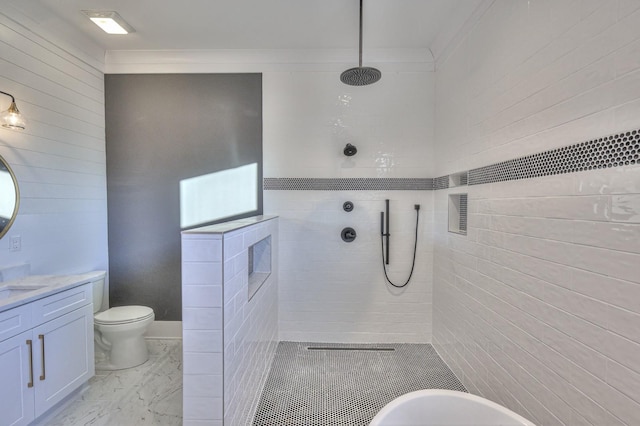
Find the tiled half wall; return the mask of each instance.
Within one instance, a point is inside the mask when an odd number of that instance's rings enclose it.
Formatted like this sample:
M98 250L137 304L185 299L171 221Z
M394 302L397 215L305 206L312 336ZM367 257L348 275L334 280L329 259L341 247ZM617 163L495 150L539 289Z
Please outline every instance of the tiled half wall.
M184 377L183 395L184 425L248 425L253 416L278 343L277 307L278 263L278 218L267 218L250 224L242 223L234 229L233 222L184 232L182 236L182 272ZM272 272L250 299L248 285L248 248L270 236Z

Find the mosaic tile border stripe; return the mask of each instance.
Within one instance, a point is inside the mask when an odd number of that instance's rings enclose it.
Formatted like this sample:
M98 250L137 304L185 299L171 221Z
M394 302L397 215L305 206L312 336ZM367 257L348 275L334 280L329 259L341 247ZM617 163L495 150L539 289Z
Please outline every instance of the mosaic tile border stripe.
M467 177L464 172L432 178L264 178L263 185L264 190L433 190L446 189L450 187L450 177L457 177L461 181L454 186L473 185L522 179L631 165L640 164L640 130L632 130L571 145L470 170Z
M433 179L429 178L264 178L264 190L325 190L329 191L346 190L433 190Z
M640 164L640 130L633 130L572 145L495 164L470 170L468 184L473 185L545 176L630 165Z
M449 175L445 175L445 176L438 177L433 179L434 188L433 186L433 190L445 189L449 188Z

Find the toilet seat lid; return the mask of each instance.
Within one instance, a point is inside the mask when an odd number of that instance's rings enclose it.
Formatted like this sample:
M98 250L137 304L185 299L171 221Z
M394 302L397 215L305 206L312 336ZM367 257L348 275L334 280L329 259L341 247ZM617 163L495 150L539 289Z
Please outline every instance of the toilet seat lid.
M138 306L135 305L131 306L127 306L115 307L99 313L94 316L95 323L106 324L121 324L133 322L146 319L154 314L153 310L151 308L144 306Z

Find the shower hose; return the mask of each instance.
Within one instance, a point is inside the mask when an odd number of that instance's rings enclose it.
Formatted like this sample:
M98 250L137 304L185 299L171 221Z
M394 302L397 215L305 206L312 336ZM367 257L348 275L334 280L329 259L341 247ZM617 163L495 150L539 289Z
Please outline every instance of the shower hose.
M402 288L406 286L410 282L412 275L414 271L416 257L417 247L418 234L419 212L419 205L416 209L416 221L415 232L414 249L413 256L412 265L409 276L406 281L402 284L396 284L390 280L386 268L384 258L384 237L385 236L381 235L382 256L382 262L384 274L387 282L394 287L398 288Z

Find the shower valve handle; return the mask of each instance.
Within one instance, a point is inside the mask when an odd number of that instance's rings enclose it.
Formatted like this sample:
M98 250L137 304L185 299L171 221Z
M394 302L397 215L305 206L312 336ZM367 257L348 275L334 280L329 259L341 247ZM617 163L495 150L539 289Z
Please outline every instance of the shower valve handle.
M356 238L356 231L352 228L348 227L343 229L341 233L341 237L344 242L351 242L355 240Z

